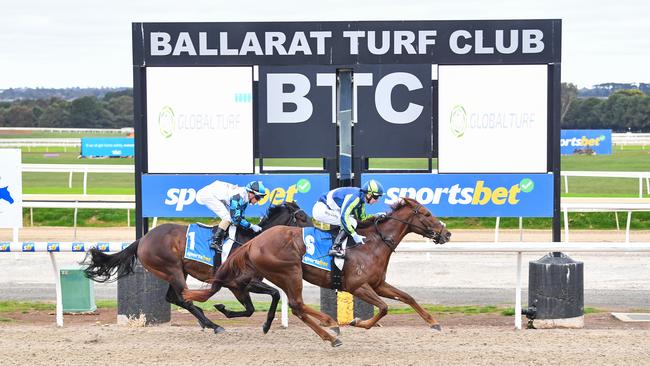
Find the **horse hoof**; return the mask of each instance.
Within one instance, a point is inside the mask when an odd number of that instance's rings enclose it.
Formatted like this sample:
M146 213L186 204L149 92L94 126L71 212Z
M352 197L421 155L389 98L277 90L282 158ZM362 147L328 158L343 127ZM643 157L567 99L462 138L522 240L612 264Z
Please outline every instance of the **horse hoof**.
M225 308L226 307L222 304L214 304L214 308L222 313Z
M360 321L362 320L358 318L354 318L349 324L351 326L356 326L359 321Z
M332 347L338 347L342 345L342 341L341 341L337 338L331 342Z
M435 331L441 332L442 330L441 325L439 324L435 324L431 326L431 328L434 332Z
M271 324L267 324L265 323L262 328L264 334L267 334L270 329Z
M222 327L220 326L216 326L218 327L213 328L214 333L217 334L223 333L227 331Z
M336 327L330 327L330 331L334 333L335 335L339 336L341 334L340 329L337 325Z

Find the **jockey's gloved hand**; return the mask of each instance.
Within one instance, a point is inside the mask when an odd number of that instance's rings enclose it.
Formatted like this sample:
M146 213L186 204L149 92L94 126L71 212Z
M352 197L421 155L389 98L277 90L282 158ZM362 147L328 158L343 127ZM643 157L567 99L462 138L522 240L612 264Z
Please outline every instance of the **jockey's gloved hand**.
M254 231L256 233L260 232L261 230L262 232L262 228L259 225L253 224L250 227L250 229Z
M353 234L352 235L352 239L358 244L364 244L364 239L367 237L357 234L359 233L355 233Z

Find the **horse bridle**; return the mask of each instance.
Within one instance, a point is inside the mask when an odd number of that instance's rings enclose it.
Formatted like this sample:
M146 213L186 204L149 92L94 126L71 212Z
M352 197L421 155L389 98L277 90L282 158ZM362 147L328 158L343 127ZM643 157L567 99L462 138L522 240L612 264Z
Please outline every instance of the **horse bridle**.
M385 215L387 216L378 217L374 221L374 226L379 236L384 243L394 252L398 244L392 238L388 238L382 234L378 227L378 223L384 219L391 219L419 229L425 233L424 236L433 240L435 244L440 244L441 237L441 231L437 232L433 229L428 227L424 227L401 219ZM419 210L422 205L418 205L413 208L413 214L411 217L411 219L418 215L423 215ZM441 222L442 228L446 226Z

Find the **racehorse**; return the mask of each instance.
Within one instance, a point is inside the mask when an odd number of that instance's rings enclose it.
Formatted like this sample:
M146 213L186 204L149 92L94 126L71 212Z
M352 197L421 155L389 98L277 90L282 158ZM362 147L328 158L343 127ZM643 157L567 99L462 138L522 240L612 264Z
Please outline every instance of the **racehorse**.
M176 224L164 224L154 228L120 252L110 255L102 252L95 248L91 249L84 262L87 266L84 271L87 277L98 282L114 281L133 272L136 257L148 271L170 284L166 296L167 301L187 310L197 318L202 328L207 327L220 334L224 329L206 317L202 309L196 306L190 301L183 300L181 293L187 289L186 278L188 274L201 281L206 282L214 275L213 266L183 258L185 250L187 226ZM249 292L271 295L272 299L266 322L262 327L265 334L270 328L280 296L278 290L262 282L262 276L251 276L241 279L232 289L233 293L246 310L242 311L228 311L223 304L216 304L215 308L228 317L252 315L255 310ZM276 225L305 226L314 226L309 217L295 202L289 202L271 207L259 223L263 230ZM247 242L256 235L250 230L237 230L237 239L230 252L230 256L238 251L242 244Z
M6 187L0 187L0 199L4 199L6 201L10 204L12 204L14 203L14 199L13 198L8 190L8 186L4 186Z
M375 325L387 312L388 306L379 296L401 301L411 306L426 322L434 330L441 330L440 324L408 294L385 282L387 268L391 255L406 234L413 232L431 239L436 243L442 244L450 240L451 234L442 222L432 215L430 211L413 199L404 198L392 206L392 211L387 215L368 219L359 223L356 231L366 237L365 244L347 249L341 289L377 307L379 311L373 318L366 320L354 319L349 325L368 329ZM282 289L287 295L292 312L319 335L323 340L329 341L333 347L343 344L340 340L320 326L327 326L338 336L339 331L337 322L328 315L312 309L304 304L302 296L302 279L324 288L332 288L332 282L328 271L307 265L301 261L307 250L302 237L302 229L283 226L278 226L268 230L251 241L235 254L229 257L215 274L211 289L186 291L182 294L185 300L203 301L222 286L230 288L238 282L240 278L246 278L256 272ZM320 321L319 325L310 316Z

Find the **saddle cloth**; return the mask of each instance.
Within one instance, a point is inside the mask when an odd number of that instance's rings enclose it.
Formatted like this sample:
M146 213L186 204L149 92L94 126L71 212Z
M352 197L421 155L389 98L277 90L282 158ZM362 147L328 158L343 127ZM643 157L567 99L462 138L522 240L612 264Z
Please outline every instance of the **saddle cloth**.
M210 248L213 226L206 225L201 223L193 223L188 226L186 237L186 244L184 258L206 264L214 267L214 260L215 250ZM224 241L222 255L222 263L225 261L232 247L233 241L231 238L234 238L236 233L236 225L231 225L229 229L228 236Z
M302 259L302 263L321 269L328 271L331 271L331 257L328 253L332 243L333 238L329 232L318 229L314 227L305 227L303 230L303 241L306 247L306 252Z

